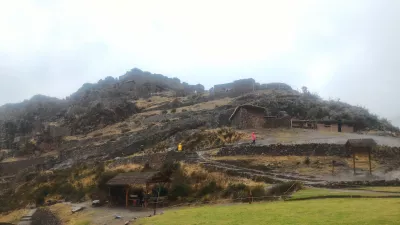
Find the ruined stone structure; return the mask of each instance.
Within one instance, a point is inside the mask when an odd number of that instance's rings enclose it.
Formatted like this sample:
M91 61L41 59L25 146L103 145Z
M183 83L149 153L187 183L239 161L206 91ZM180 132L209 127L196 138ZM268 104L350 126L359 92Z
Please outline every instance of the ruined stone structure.
M212 94L218 96L235 97L244 94L249 93L254 91L256 87L256 83L254 79L250 78L249 79L245 79L237 80L231 83L222 84L216 85L212 88Z
M251 105L242 105L237 107L229 119L230 122L231 120L231 125L236 128L239 129L259 128L263 127L265 123L265 119L264 119L266 111L267 110L265 108Z

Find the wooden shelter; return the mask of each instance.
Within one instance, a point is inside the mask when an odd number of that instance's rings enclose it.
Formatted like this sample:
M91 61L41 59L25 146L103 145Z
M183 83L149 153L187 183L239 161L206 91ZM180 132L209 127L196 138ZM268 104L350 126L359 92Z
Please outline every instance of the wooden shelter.
M352 154L353 160L353 166L354 174L356 174L355 159L355 155L358 154L368 154L369 166L369 170L370 174L372 174L371 161L371 152L373 149L377 144L374 139L350 139L346 142L345 146L348 151Z
M119 174L107 182L107 184L109 187L109 194L111 198L111 189L116 188L123 189L125 193L125 199L126 207L128 207L129 199L129 192L131 187L135 186L144 187L145 189L145 193L148 193L151 185L157 184L161 184L165 185L165 184L170 182L169 177L165 177L158 172L131 172L127 173L123 173Z

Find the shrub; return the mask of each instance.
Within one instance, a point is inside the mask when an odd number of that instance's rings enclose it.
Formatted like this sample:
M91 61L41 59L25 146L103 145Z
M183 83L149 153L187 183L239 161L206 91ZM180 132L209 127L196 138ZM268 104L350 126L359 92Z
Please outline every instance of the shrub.
M76 193L76 190L74 186L73 186L69 183L65 183L63 184L57 189L57 193L61 195L66 197L67 196L74 194L75 191Z
M180 183L182 184L175 184L172 188L170 192L169 197L172 200L176 200L180 197L188 197L192 192L191 186L190 185L185 183Z
M171 113L176 113L176 109L175 108L171 110Z
M107 186L106 183L111 179L117 175L117 174L121 172L117 170L118 171L108 171L101 174L97 179L98 188L102 190L107 190Z
M278 184L272 187L268 190L267 195L276 196L278 196L287 195L302 189L303 187L302 183L297 181L289 181L291 182L287 182L279 184Z
M309 157L306 157L305 161L304 159L304 164L309 165L310 165L311 161Z
M51 189L53 188L48 185L44 185L34 191L32 194L36 204L39 205L43 205L44 203L44 198L51 193Z
M261 197L266 195L266 191L264 186L262 185L257 185L259 186L254 186L256 187L251 188L251 192L253 197Z
M182 112L187 112L189 110L185 109L182 109Z
M162 113L163 114L167 114L169 112L167 110L163 110Z
M248 188L245 184L241 183L237 183L239 184L229 184L225 191L224 190L223 197L232 197L237 198L237 197L242 195L241 192L245 192Z
M222 188L217 185L215 181L212 181L209 183L200 190L199 194L200 196L204 196L209 194L213 194L217 192L222 189Z

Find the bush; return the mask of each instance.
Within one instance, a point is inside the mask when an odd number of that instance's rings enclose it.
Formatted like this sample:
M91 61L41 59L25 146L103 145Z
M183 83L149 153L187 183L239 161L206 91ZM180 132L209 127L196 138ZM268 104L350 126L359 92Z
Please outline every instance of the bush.
M291 182L287 182L279 184L278 184L272 187L268 190L267 195L276 196L278 196L287 195L302 189L303 187L302 183L297 181L289 181Z
M304 164L309 165L311 164L311 161L309 157L306 157L305 161L304 159Z
M172 188L170 192L169 197L172 200L176 200L180 197L187 197L192 193L192 189L190 185L185 183L181 183L183 184L175 184Z
M57 189L57 193L65 197L70 195L74 194L75 191L76 193L76 190L74 186L73 186L69 183L65 183L63 184Z
M98 189L99 188L101 190L106 190L108 189L106 183L111 179L117 175L121 171L108 171L103 173L97 178Z
M185 109L182 109L182 112L187 112L189 110Z
M211 182L202 188L199 193L200 196L204 196L209 194L213 194L221 190L222 188L217 185L215 181L211 181Z
M251 192L253 197L262 197L266 195L266 191L264 186L263 185L259 185L257 186L256 186L252 188L251 187Z
M172 109L171 112L172 113L176 113L176 109Z
M168 113L167 110L163 110L162 113L163 114L167 114Z
M52 191L52 187L51 187L48 185L44 185L34 191L32 194L36 204L38 205L42 205L44 204L44 200L46 196L50 194Z
M248 188L245 184L241 183L237 183L239 184L229 184L225 191L224 190L223 197L232 197L236 198L241 197L245 191L249 189Z

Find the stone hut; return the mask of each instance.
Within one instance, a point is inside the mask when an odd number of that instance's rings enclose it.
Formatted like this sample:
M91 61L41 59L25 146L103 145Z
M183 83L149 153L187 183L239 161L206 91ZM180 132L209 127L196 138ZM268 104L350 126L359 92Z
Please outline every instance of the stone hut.
M230 117L229 120L230 121L232 126L238 129L260 128L263 128L265 123L266 108L261 107L252 105L241 105L236 108L233 113Z

